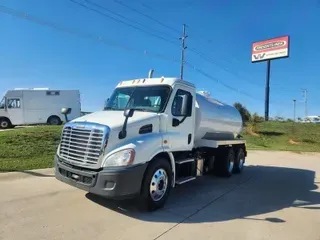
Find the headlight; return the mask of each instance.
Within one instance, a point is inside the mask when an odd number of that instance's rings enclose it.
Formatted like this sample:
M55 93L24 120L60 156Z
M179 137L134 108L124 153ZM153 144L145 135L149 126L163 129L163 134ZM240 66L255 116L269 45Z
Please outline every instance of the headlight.
M126 150L122 150L113 154L106 159L103 165L103 167L109 167L122 166L126 166L131 165L134 159L135 155L135 151L132 149L124 149Z

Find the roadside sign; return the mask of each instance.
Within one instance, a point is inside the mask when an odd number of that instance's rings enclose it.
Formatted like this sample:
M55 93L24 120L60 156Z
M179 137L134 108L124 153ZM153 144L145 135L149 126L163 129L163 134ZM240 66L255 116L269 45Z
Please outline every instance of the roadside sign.
M281 36L283 37L279 37L262 41L252 43L252 63L281 58L284 58L289 57L289 36Z

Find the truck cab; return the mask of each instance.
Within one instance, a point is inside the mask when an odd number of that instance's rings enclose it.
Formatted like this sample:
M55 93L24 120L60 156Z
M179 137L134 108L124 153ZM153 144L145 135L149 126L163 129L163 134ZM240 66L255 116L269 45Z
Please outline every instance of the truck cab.
M215 145L207 141L202 147L195 140L197 128L197 116L196 90L194 84L175 78L163 78L150 78L121 81L116 87L103 110L75 119L64 126L60 143L55 158L55 166L57 179L95 194L110 198L125 198L137 196L141 199L140 203L149 209L156 209L164 205L171 189L177 184L182 184L195 179L197 175L202 175L203 166L209 166L207 162L199 167L199 163L204 162L200 153L205 153L201 148L211 149ZM238 140L239 145L243 144L243 141Z
M23 111L21 107L21 100L22 96L16 91L8 91L4 96L1 101L0 104L0 128L5 129L11 127L15 125L23 124Z

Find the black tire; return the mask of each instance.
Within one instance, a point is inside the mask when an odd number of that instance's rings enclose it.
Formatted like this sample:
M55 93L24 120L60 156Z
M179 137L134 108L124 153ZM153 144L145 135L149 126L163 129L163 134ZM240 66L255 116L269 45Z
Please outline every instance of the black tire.
M221 149L218 160L216 164L216 172L218 176L225 177L229 177L232 175L234 167L235 154L233 148L228 148L224 149Z
M162 208L166 202L172 187L172 173L171 166L167 159L163 158L157 158L151 161L147 169L143 180L139 204L139 208L142 210L153 211ZM166 187L163 194L161 198L157 200L154 199L156 190L152 197L151 193L152 189L151 185L158 189L162 188L161 187L161 181L160 180L164 173L160 171L165 171L167 179ZM158 176L160 176L160 178L153 177L157 175L156 172L158 172ZM159 182L153 182L156 178Z
M11 128L12 125L11 124L10 120L6 118L0 118L0 129L6 129Z
M234 165L234 169L233 172L236 173L241 173L242 170L245 162L245 156L244 149L242 148L238 148L236 152Z
M50 116L47 121L48 124L51 125L61 125L61 119L57 116Z

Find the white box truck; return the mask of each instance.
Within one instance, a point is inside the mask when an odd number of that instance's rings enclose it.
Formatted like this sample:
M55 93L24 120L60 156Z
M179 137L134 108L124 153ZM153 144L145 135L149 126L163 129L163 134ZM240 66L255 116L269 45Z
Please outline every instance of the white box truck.
M61 112L61 108L71 108L71 114L67 117L71 120L81 116L81 109L80 94L79 90L51 90L48 88L33 88L31 89L20 89L8 90L5 94L0 103L0 128L4 129L20 125L44 124L57 125L61 124L65 119L64 115Z
M113 199L120 199L138 197L140 205L151 211L163 207L173 187L189 182L204 174L210 174L215 173L221 176L228 177L235 173L240 173L243 168L247 154L245 141L239 135L242 128L242 118L237 109L213 99L205 92L196 92L195 86L189 82L174 78L150 78L138 79L120 82L109 99L104 110L75 119L64 126L60 142L54 159L56 179L94 194ZM126 98L126 104L122 103Z

